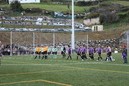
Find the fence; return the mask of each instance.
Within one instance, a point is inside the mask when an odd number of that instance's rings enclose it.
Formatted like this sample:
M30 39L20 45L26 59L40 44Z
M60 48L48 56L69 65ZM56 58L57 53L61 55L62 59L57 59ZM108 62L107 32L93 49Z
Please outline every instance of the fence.
M16 50L23 51L22 54L31 54L34 48L34 47L38 46L51 45L59 45L63 43L66 44L70 44L71 42L71 34L70 32L58 33L60 32L56 33L52 33L38 32L33 32L35 31L31 32L32 31L28 32L20 32L16 31L18 32L10 31L11 32L7 31L4 31L0 32L0 39L5 46L6 44L6 47L5 47L7 51L11 52L10 55L16 54L15 53ZM117 38L116 39L116 34L113 34L113 36L110 36L112 35L106 32L75 32L75 44L83 43L87 45L87 44L90 45L94 45L95 47L99 44L103 45L101 46L106 46L107 44L109 45L110 43L111 47L119 47L119 42ZM25 49L26 51L26 52L24 51Z

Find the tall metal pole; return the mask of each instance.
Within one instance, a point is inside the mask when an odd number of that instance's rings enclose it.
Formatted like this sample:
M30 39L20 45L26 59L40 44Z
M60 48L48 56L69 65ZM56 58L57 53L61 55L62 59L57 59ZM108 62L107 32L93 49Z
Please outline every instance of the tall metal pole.
M89 38L88 40L88 34L87 37L87 54L88 52L89 45L88 47L89 44L88 43Z
M72 0L72 29L71 40L72 48L74 51L75 47L75 37L74 24L74 0Z
M127 32L127 53L129 53L129 29Z
M10 33L10 56L12 56L12 50L13 52L12 45L12 30Z
M35 56L35 33L33 31L33 53L34 51L33 56Z
M55 46L55 33L53 33L53 46Z

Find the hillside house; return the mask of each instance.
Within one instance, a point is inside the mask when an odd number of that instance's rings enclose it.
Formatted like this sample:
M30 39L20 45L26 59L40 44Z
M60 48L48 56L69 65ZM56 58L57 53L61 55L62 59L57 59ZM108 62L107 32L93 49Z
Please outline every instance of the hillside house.
M40 0L9 0L9 4L14 1L19 1L21 3L40 3Z
M91 29L92 29L93 32L99 31L103 31L103 25L93 25Z
M81 1L98 1L96 0L75 0L76 2Z

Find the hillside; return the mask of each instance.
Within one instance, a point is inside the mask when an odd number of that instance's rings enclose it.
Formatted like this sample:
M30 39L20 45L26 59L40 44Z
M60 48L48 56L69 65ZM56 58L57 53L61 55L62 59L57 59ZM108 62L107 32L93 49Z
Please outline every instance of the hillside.
M83 33L85 32L76 33L75 36L77 37L75 37L77 41L82 40L86 40L86 36L88 33L89 37L89 40L102 40L107 39L118 38L120 34L121 33L129 28L129 16L125 16L123 15L127 15L126 14L125 12L120 12L122 13L118 14L125 17L119 19L119 21L110 23L111 22L107 23L104 23L104 31L102 32L87 32ZM70 11L67 7L66 5L62 5L58 4L59 5L53 4L55 5L51 4L48 4L42 3L40 4L22 4L22 5L24 9L29 8L37 8L44 9L50 11L55 11L66 12L70 12ZM26 33L18 33L20 34L15 34L13 41L19 43L23 42L24 40L24 44L30 44L31 42L32 44L32 34L30 33L26 35ZM37 33L37 38L36 42L37 44L40 43L52 43L52 34L50 33ZM62 40L65 42L69 42L71 37L69 33L57 33L56 36L56 43L61 42L62 42ZM93 7L95 8L99 6L100 5L96 5L92 6L75 6L75 13L82 13L86 11L91 9ZM0 32L0 41L1 39L4 43L8 44L10 41L10 34L6 32ZM120 4L124 6L129 6L129 1L115 1L109 0L111 1L107 1L104 3L109 3ZM9 15L7 14L4 16L19 16L22 14L16 13L11 13L11 11ZM0 5L0 7L4 7L5 9L9 9L9 5L5 4L7 5ZM39 13L35 13L33 14L30 13L26 14L27 16L29 15L33 16L31 15L39 15ZM77 21L81 22L84 20L82 19L76 19ZM47 16L51 16L49 15L44 15ZM25 39L27 42L25 43ZM11 26L6 26L9 27ZM25 25L24 28L26 27ZM127 11L129 11L128 9ZM12 25L11 27L13 27ZM15 25L14 27L16 27ZM48 27L49 29L49 26ZM18 38L15 38L16 37Z

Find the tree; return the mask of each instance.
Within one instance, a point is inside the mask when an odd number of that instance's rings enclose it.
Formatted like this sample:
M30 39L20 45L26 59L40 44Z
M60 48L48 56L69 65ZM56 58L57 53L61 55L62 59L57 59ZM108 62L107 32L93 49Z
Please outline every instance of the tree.
M0 0L0 3L8 3L8 0Z
M23 9L20 2L18 1L13 1L12 3L11 1L10 7L13 12L22 12L23 10Z

